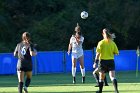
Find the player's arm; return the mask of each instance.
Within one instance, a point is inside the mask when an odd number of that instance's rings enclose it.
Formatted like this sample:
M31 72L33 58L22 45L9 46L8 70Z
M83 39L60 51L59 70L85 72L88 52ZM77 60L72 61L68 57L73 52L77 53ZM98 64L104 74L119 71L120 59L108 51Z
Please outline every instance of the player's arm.
M95 69L97 65L98 60L99 62L99 58L101 51L101 43L99 41L96 49L96 54L93 66Z
M67 54L68 53L69 56L72 46L71 42L70 44L69 42L68 50Z
M33 44L30 44L30 55L32 56L36 56L37 54L37 52L34 48Z
M67 50L68 55L69 55L72 48L72 44L74 36L72 34L72 38L71 36L68 47L68 52Z
M97 64L99 60L100 53L97 52L95 58L93 66L93 68L96 68Z
M116 44L114 46L114 53L115 55L119 55L119 51Z
M17 45L14 51L14 56L17 57L18 55L18 45Z

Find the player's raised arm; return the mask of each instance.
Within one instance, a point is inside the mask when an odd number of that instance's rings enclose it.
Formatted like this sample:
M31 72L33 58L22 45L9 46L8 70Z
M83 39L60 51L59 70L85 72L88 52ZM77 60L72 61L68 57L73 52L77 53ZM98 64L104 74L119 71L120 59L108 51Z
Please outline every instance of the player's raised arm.
M32 56L36 56L37 54L37 52L34 48L33 44L30 44L30 55Z
M68 52L67 50L68 55L69 55L72 48L72 39L71 37L68 47Z

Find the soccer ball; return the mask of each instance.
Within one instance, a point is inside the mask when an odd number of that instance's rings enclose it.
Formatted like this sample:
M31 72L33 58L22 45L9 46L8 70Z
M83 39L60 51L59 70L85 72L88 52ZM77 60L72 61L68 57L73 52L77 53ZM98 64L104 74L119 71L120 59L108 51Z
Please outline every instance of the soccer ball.
M81 17L82 19L86 19L88 17L88 13L86 11L82 11L81 13Z

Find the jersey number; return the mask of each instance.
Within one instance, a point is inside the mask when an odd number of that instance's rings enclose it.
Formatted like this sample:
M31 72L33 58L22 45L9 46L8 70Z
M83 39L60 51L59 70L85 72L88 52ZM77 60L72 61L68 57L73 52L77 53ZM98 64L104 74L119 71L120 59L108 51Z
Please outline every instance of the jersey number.
M21 54L24 55L26 54L26 47L24 46L21 50Z

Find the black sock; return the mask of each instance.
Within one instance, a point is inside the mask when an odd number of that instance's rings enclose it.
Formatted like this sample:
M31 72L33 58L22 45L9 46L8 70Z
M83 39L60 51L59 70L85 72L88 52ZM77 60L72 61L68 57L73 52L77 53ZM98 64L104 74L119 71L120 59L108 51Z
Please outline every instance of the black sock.
M96 81L97 85L99 85L99 78L98 74L94 73L96 74L93 74L94 77Z
M117 80L115 79L111 82L113 82L113 86L114 86L116 92L118 93L118 89Z
M19 82L18 87L18 93L22 93L23 83L24 82Z
M105 85L108 85L106 76L105 75L104 81Z
M99 93L102 93L103 85L104 82L102 81L100 82L99 83Z
M27 78L26 77L25 86L28 87L30 85L31 79Z

